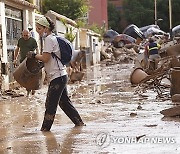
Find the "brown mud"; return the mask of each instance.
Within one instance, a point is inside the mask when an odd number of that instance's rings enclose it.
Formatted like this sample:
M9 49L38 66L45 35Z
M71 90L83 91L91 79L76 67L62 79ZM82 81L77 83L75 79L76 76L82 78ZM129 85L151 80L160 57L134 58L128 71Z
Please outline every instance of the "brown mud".
M169 100L158 100L155 92L150 90L140 96L135 93L136 87L132 87L129 80L130 74L133 70L133 64L110 64L104 63L87 69L86 77L82 82L68 85L69 94L74 105L79 112L87 126L75 127L72 123L59 107L58 108L55 120L50 132L41 133L40 129L44 113L44 104L47 88L47 86L43 86L43 88L36 91L35 95L28 98L24 96L18 97L4 96L0 97L0 119L1 123L0 128L0 154L57 154L86 153L93 154L91 153L136 154L180 154L179 142L180 138L179 132L180 122L180 117L168 118L164 118L160 111L166 108L171 108L174 104ZM22 87L22 91L18 90L19 94L26 94Z

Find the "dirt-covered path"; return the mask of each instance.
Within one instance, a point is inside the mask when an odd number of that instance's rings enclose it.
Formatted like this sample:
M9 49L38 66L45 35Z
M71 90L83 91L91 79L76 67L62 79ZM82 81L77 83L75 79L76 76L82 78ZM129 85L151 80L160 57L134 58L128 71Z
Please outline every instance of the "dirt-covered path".
M57 113L51 132L41 132L40 129L44 113L44 104L47 88L46 86L36 92L35 95L28 98L23 96L14 98L2 96L0 100L0 119L1 123L0 128L0 154L66 154L79 153L88 154L97 153L130 154L179 154L180 150L179 146L180 140L179 130L180 124L180 118L165 118L160 113L161 110L173 106L172 102L169 100L164 101L156 99L156 93L150 90L141 97L135 93L135 87L132 87L129 81L129 76L133 69L133 64L109 64L103 63L87 70L87 74L85 80L80 83L69 85L70 95L73 103L79 112L87 126L79 127L75 127L62 111L58 108Z

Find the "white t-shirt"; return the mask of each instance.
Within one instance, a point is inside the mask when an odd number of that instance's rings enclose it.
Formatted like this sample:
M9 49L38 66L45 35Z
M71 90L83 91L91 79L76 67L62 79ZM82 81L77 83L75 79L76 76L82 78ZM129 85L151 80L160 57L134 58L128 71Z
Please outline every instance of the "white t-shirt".
M67 75L66 68L66 66L63 66L61 62L59 61L61 60L59 60L54 57L53 59L52 55L48 62L44 64L45 70L46 73L49 80L49 81L53 81L52 80L61 76ZM54 52L59 58L60 56L60 52L59 45L57 41L56 36L53 35L55 34L51 34L49 35L45 38L44 47L43 53L44 52L49 53Z

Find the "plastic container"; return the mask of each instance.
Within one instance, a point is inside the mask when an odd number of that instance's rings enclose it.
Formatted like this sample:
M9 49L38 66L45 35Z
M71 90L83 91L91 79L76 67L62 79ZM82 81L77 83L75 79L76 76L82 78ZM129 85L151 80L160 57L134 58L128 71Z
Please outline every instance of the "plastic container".
M149 75L145 72L144 72L142 68L137 68L131 73L130 78L130 82L133 84L138 84Z
M24 87L28 90L37 90L41 88L42 84L42 70L41 68L43 67L42 63L38 63L40 62L34 58L26 58L15 70L13 73L14 78L20 85Z

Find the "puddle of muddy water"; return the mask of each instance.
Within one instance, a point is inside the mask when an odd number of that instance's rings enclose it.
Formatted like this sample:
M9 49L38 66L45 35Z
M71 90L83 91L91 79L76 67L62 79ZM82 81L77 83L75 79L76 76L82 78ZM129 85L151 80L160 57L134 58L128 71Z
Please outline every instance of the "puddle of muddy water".
M0 153L16 153L27 154L31 153L36 154L43 153L41 154L58 153L68 154L75 153L95 153L142 154L149 154L160 153L158 154L180 153L179 144L180 137L179 132L180 122L179 118L165 118L160 114L160 110L174 106L170 100L163 101L156 99L156 93L150 90L143 94L145 96L140 96L135 93L135 87L132 87L129 81L129 76L133 68L133 64L119 64L107 66L104 64L89 68L83 81L79 83L68 85L72 102L79 112L86 124L86 127L75 127L62 111L59 107L57 113L51 132L47 132L43 133L39 131L43 118L44 110L44 104L47 88L46 86L36 92L35 96L30 96L30 98L22 97L7 99L0 102L0 118L1 122L0 131ZM169 140L167 144L166 139Z

